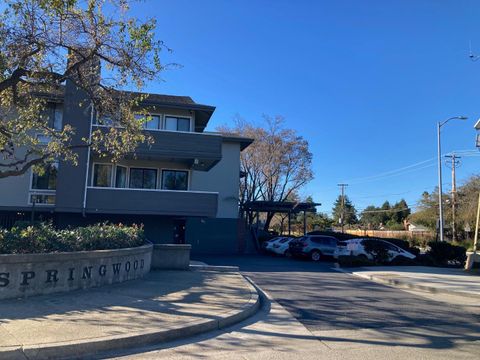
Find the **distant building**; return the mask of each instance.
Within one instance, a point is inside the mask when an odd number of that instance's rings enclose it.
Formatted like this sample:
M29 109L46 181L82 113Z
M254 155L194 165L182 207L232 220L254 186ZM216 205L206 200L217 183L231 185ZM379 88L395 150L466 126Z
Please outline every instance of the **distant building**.
M425 226L411 223L407 223L407 230L411 232L428 232L431 230L426 227Z

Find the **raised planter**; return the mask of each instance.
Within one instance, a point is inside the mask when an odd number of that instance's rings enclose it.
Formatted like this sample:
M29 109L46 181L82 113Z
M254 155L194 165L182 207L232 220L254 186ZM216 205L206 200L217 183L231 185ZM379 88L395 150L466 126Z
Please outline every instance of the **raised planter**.
M190 258L191 244L155 244L154 247L152 257L152 269L188 270L190 263Z
M467 253L467 259L465 265L465 269L467 270L476 269L480 268L480 253L468 252Z
M141 278L150 271L153 245L149 244L140 247L120 249L57 253L33 254L14 254L0 255L0 299L23 297L34 295L69 291L78 289L94 287Z

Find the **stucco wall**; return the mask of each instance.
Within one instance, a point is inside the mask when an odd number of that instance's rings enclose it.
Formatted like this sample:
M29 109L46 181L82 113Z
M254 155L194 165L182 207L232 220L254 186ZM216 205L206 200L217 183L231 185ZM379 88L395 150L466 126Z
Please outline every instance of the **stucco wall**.
M213 167L210 171L206 172L192 171L191 182L191 189L199 191L208 191L219 192L217 218L238 218L239 177L240 167L240 143L224 142L222 145L222 160Z
M26 173L20 176L9 177L0 179L0 206L5 207L28 207L28 196L29 192L31 175L31 171L27 171Z
M0 255L0 299L23 297L34 295L69 291L77 289L94 287L141 278L150 271L152 250L152 244L136 248L112 250L89 251L66 253Z

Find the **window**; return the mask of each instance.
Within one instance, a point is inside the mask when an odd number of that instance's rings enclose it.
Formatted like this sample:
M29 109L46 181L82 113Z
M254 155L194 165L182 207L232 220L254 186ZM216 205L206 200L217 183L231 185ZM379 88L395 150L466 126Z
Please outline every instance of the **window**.
M50 205L54 205L56 196L55 194L30 194L30 204L37 204Z
M116 166L115 186L117 188L126 188L127 186L127 168L122 166Z
M105 126L109 126L109 127L113 126L113 120L108 116L102 116L98 117L95 117L94 122L95 125Z
M93 186L96 187L112 187L112 167L114 166L107 164L94 164L93 173Z
M146 129L153 130L160 129L161 127L161 117L158 115L150 115L136 114L135 117L136 120L143 122L143 127Z
M189 132L190 130L190 118L189 118L167 116L165 118L165 129L167 130L178 131L182 131Z
M157 169L131 168L130 171L130 188L149 189L155 189L157 180Z
M32 183L31 188L41 190L56 190L57 168L57 164L52 164L47 166L44 170L43 174L33 173L32 179Z
M167 170L163 170L162 175L162 189L169 190L188 190L188 171Z
M53 128L56 130L62 130L63 118L63 110L61 106L62 105L56 104L55 106L53 124Z

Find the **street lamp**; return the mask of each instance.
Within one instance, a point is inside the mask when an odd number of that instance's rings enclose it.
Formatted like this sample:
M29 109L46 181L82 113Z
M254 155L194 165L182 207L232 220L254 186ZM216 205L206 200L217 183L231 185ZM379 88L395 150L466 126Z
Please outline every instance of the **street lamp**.
M440 241L444 242L443 231L443 217L442 194L442 176L441 153L441 127L447 123L451 120L465 120L469 119L465 116L456 116L447 119L442 122L438 122L437 125L438 150L438 186L439 208L439 229Z
M476 140L476 147L480 149L480 119L479 119L474 126L474 127L477 131Z

